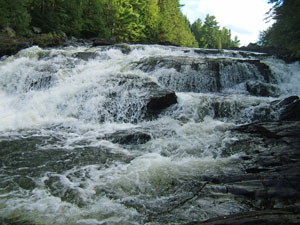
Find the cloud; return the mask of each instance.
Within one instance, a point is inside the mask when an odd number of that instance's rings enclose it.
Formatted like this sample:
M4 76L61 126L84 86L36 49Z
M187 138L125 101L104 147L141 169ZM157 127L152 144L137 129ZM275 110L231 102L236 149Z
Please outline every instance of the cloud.
M266 0L199 0L180 0L181 4L186 4L182 9L183 12L189 19L192 22L199 18L204 22L207 14L216 16L216 19L221 27L225 27L231 29L233 36L237 35L241 41L241 44L247 45L250 42L256 42L258 38L260 31L267 29L270 24L266 24L264 20L266 17L266 12L268 12L272 5L268 4Z

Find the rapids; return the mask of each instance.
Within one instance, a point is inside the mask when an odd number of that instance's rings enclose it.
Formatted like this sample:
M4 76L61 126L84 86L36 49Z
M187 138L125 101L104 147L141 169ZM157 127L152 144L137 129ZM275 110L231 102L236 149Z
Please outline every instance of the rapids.
M6 224L81 225L115 224L180 224L250 210L248 206L225 194L216 199L204 194L206 182L200 180L202 176L226 175L234 173L244 173L238 162L242 152L228 153L226 146L239 138L231 135L231 130L239 125L254 122L279 119L278 109L274 101L292 95L300 95L300 63L287 64L280 60L264 54L235 51L198 49L149 45L131 45L122 44L108 47L72 46L62 48L44 49L35 46L21 51L13 56L0 59L0 222ZM149 103L158 93L163 94L175 92L178 102L167 105L154 114L148 110Z

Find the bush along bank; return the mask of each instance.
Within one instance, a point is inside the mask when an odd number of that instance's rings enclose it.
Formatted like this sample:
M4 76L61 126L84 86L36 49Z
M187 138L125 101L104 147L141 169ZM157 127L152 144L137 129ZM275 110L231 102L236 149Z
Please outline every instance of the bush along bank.
M0 33L0 57L7 55L11 55L16 54L19 50L35 45L37 45L41 47L55 47L62 46L67 44L67 38L65 34L63 33L32 33L28 35L20 36L16 35L16 34L13 29L9 28L4 28Z

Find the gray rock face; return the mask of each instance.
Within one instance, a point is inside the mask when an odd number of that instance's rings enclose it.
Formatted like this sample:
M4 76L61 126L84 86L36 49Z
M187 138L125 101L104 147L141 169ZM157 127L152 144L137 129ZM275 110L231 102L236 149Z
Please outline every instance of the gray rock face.
M270 225L268 224L277 225L295 225L300 223L299 217L300 213L297 208L287 208L289 209L270 210L266 210L256 211L245 213L241 213L231 216L224 216L213 219L203 222L192 222L185 225L257 225Z
M123 145L135 145L144 144L151 140L151 135L145 132L139 131L139 132L132 130L127 130L123 131L119 131L109 135L103 138L112 141L113 143L117 143Z
M244 172L237 174L233 173L227 176L202 177L202 181L208 182L203 190L203 195L212 198L222 198L229 195L233 197L237 202L248 207L245 212L229 216L224 216L204 222L192 222L188 225L197 224L291 224L299 224L299 218L300 208L299 204L300 196L300 121L279 121L275 122L264 122L244 125L232 130L232 135L238 137L238 141L230 144L226 147L228 155L236 153L239 157L237 165L242 168Z
M300 120L300 98L297 96L292 96L290 97L285 99L280 102L279 103L280 106L282 106L282 110L280 116L280 120Z
M150 120L157 117L161 111L173 104L177 103L177 98L175 92L161 87L150 79L134 74L118 74L109 76L102 80L90 86L89 89L84 89L71 95L69 101L58 106L62 112L69 112L71 117L83 119L87 121L93 121L97 122L112 121L136 123L143 120ZM72 104L68 104L68 102L75 102L79 106L75 109L72 108ZM92 103L93 110L90 109Z
M158 81L164 86L173 90L183 92L218 92L224 89L229 88L249 80L254 81L260 81L266 83L272 82L273 78L272 74L268 66L259 60L254 60L246 59L248 60L229 58L206 58L194 57L174 56L172 57L152 57L136 62L134 66L148 73L151 73L158 78ZM256 92L255 94L265 96L274 94ZM156 72L162 70L161 74ZM164 71L163 69L168 69L168 71Z
M275 97L279 97L279 90L275 85L263 83L261 82L246 82L246 88L248 92L252 95L257 96Z

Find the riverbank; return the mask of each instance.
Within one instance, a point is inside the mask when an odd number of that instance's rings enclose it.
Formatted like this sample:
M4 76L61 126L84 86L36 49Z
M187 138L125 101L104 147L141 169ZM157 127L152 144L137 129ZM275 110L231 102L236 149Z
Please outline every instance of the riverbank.
M13 30L5 30L0 33L0 58L6 55L10 56L15 54L19 51L25 48L31 47L36 45L42 48L53 47L58 47L77 44L89 44L92 46L101 46L118 44L118 42L111 40L107 40L99 38L82 39L78 39L74 37L68 37L63 33L57 34L59 33L41 33L35 34L33 33L27 36L16 36ZM283 60L287 63L292 63L300 60L300 58L294 55L292 51L286 49L273 47L262 47L251 43L247 46L243 46L239 48L235 48L231 50L236 50L256 52L265 53L276 57ZM173 44L169 42L161 42L156 44L165 45L169 45L178 46ZM148 43L150 44L154 44L156 43Z

